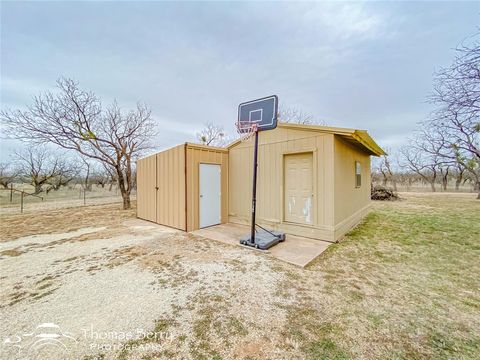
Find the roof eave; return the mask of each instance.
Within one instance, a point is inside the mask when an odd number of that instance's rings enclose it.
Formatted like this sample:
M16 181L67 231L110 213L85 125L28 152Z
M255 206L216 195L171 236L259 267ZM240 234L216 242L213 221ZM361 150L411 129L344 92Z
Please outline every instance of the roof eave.
M185 145L190 148L202 149L207 150L212 150L222 152L228 152L228 147L219 147L201 144L186 142Z
M348 128L332 127L317 125L285 123L278 123L277 127L288 129L296 130L309 131L313 131L327 133L341 136L350 138L354 140L358 143L373 156L377 156L386 155L385 151L372 139L366 130L360 130ZM235 146L241 142L241 139L237 139L228 145L227 150Z
M356 130L352 135L353 138L371 152L371 155L378 156L386 155L386 153L371 137L366 130Z

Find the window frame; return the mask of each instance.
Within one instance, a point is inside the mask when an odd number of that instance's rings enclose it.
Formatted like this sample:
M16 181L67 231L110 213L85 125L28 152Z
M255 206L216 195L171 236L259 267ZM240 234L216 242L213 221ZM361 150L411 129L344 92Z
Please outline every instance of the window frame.
M360 188L362 184L362 165L360 161L356 160L355 160L354 164L355 182L355 188Z

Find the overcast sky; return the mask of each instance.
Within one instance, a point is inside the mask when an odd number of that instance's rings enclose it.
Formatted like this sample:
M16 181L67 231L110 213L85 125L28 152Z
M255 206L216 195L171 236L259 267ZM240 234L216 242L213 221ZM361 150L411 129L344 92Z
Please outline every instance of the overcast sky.
M389 2L351 3L238 2L195 3L137 2L63 2L1 2L1 107L20 108L31 102L32 95L53 87L58 76L72 77L84 88L96 92L106 104L115 98L124 108L133 107L138 100L150 106L161 131L157 145L162 148L195 139L195 134L207 120L223 125L229 134L233 133L238 103L276 93L281 105L294 106L333 126L367 129L382 147L394 147L403 141L429 112L430 106L424 100L431 90L432 74L439 67L449 65L454 55L453 49L464 39L478 31L480 7L478 2ZM2 141L3 155L15 144Z

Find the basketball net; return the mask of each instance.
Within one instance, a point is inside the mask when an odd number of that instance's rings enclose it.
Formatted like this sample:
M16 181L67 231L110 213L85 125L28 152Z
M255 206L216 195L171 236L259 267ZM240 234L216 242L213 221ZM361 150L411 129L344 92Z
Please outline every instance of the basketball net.
M258 125L256 123L248 122L236 122L237 132L240 136L240 140L243 142L247 141L255 134L258 129Z

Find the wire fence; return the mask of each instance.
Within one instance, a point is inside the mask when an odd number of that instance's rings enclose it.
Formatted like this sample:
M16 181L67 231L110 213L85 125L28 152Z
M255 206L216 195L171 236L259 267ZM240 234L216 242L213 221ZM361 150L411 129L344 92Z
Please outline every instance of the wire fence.
M93 185L88 188L80 185L76 185L65 187L55 190L43 191L36 194L32 186L25 184L14 184L12 187L0 189L0 214L21 214L27 212L31 212L56 209L70 207L96 205L114 203L121 203L123 200L117 185L111 185L99 186ZM136 197L136 191L132 191L131 196L133 201Z

